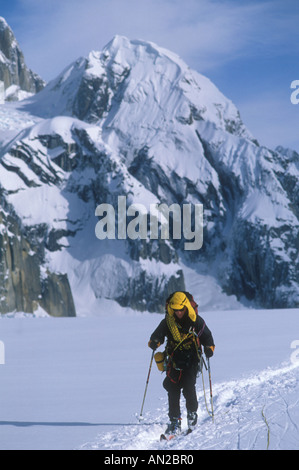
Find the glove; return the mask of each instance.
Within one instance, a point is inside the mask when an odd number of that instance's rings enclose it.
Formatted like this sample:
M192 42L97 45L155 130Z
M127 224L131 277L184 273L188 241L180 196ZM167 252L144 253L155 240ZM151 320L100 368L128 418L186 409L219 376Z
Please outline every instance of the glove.
M208 346L204 347L204 352L207 358L211 358L213 356L215 348L215 346Z
M161 343L157 340L155 339L151 339L148 344L149 347L154 351L159 347Z

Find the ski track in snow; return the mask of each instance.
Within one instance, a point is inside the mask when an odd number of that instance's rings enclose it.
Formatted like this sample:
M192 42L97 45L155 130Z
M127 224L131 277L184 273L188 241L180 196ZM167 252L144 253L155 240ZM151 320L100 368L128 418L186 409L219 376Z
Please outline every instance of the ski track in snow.
M197 381L199 404L199 420L197 428L188 436L180 436L169 442L159 442L159 436L165 429L165 420L167 416L167 402L166 397L162 407L153 412L147 412L144 419L140 422L136 421L115 430L97 436L93 442L86 443L81 446L79 450L214 450L292 450L299 449L299 364L285 365L276 369L267 369L256 375L213 385L214 423L208 413L205 405L201 375ZM210 403L208 379L204 371L204 378L207 401L210 410ZM186 429L186 412L182 414L182 430ZM181 404L184 411L184 403L182 398Z

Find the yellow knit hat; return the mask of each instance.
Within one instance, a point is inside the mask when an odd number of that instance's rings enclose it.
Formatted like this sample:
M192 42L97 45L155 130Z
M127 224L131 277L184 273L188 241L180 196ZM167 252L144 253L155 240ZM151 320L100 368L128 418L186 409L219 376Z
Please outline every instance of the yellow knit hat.
M172 316L174 314L174 310L181 310L185 307L187 307L189 316L192 321L195 322L196 318L196 314L192 306L191 305L189 300L184 292L175 292L169 301L167 311L168 309L168 313Z

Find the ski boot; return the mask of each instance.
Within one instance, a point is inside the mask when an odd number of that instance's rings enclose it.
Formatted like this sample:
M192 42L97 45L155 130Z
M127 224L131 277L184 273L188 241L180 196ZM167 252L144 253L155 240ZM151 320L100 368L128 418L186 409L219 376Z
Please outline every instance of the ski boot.
M160 440L170 440L181 433L181 418L170 418L170 421L165 432L165 433L160 436Z
M187 414L188 431L189 429L190 431L190 432L194 430L196 426L197 422L197 413L195 412L188 411Z

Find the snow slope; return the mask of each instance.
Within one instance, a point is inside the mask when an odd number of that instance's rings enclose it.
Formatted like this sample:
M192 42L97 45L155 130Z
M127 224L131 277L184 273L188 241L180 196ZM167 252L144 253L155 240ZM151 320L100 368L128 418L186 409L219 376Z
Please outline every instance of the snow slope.
M215 421L213 425L205 407L200 376L198 380L199 414L199 426L191 436L178 438L170 443L160 443L158 438L167 423L167 402L162 383L164 377L153 364L144 410L144 420L140 422L136 417L140 412L151 353L147 346L148 337L162 318L159 314L140 313L122 309L110 301L103 301L95 316L76 318L22 318L1 317L0 322L0 340L5 344L5 364L0 367L1 388L0 449L50 449L111 450L216 449L265 450L299 449L299 353L291 347L298 338L299 310L253 310L200 312L213 332L217 350L211 361L213 384ZM183 427L187 426L185 410L183 416ZM208 381L205 373L205 385L208 390Z

